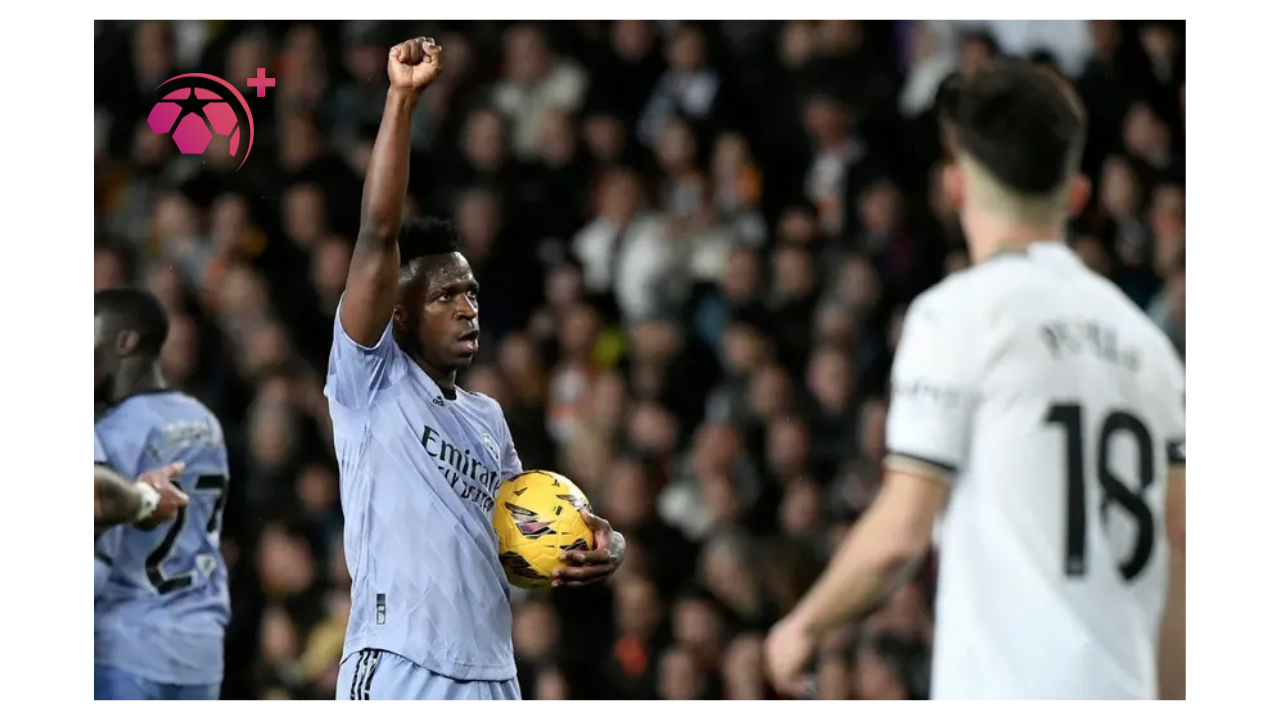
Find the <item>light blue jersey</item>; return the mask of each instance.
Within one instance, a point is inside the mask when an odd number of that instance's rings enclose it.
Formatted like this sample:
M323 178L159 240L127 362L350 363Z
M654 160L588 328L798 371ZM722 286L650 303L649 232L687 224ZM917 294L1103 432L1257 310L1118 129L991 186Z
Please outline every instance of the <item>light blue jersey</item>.
M217 684L222 681L224 633L230 614L227 570L218 547L229 473L222 427L210 411L197 400L177 392L167 391L133 395L106 412L95 423L95 461L103 462L127 479L178 460L187 466L178 483L189 496L189 505L169 521L148 532L126 525L111 529L95 545L96 566L110 565L105 584L95 600L95 664L152 682L180 686Z
M435 673L458 681L505 681L515 677L508 584L498 558L496 539L491 523L496 491L501 482L522 471L501 407L490 397L458 390L453 401L395 344L389 324L374 348L364 348L350 338L336 318L326 388L340 469L346 559L352 580L352 604L343 654L344 660L363 650L385 650Z

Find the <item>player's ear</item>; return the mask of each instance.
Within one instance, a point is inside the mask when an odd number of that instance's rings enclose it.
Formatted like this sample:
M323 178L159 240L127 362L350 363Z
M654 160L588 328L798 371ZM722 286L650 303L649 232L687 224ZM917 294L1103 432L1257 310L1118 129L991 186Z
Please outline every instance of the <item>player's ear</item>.
M1071 186L1068 192L1068 209L1070 216L1074 217L1084 210L1088 203L1092 192L1092 185L1088 177L1083 174L1079 174L1071 181Z
M957 213L962 210L965 190L963 173L959 162L946 163L942 170L942 191L947 204Z
M131 330L125 330L120 332L116 335L115 350L116 354L122 357L128 356L134 353L137 349L140 342L140 335L137 331Z
M408 319L403 306L398 302L394 307L392 316L393 332L399 334L407 329Z

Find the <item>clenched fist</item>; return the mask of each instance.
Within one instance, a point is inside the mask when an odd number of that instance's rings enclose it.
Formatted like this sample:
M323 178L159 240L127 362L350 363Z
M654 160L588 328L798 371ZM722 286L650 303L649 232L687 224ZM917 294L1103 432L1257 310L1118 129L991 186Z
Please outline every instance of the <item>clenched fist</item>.
M158 493L158 502L150 515L134 525L145 530L152 530L175 516L180 509L188 505L188 497L177 484L177 480L181 475L185 467L183 462L176 462L164 467L143 473L136 481L148 486Z
M437 78L441 71L441 49L433 39L420 37L398 44L390 50L388 62L388 76L393 89L414 90L422 90Z

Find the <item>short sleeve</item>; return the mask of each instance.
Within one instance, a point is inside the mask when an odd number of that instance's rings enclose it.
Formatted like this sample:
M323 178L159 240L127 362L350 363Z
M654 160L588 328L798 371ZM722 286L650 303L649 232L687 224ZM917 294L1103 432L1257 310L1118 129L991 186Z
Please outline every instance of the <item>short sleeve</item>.
M364 347L347 334L341 323L341 303L334 319L333 336L325 389L325 394L331 401L350 409L363 409L369 406L377 392L387 387L398 379L397 374L402 370L398 365L399 354L392 333L392 324L389 320L377 343L372 347Z
M516 448L509 428L503 418L504 437L500 463L501 461L500 473L502 478L506 480L523 473L523 465Z
M886 467L948 480L968 461L969 439L977 393L977 379L972 368L972 340L967 338L962 324L948 322L923 296L908 311L892 369L890 402L886 427Z

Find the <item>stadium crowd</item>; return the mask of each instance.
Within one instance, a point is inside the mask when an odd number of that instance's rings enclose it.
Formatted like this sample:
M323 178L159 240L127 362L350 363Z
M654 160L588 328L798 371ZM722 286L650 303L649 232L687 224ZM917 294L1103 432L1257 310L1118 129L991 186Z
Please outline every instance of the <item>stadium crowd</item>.
M1184 347L1184 27L1164 22L563 22L546 24L402 22L186 22L96 23L95 289L135 283L152 289L173 317L162 360L169 381L206 402L224 423L234 471L222 543L232 576L225 698L332 698L350 598L336 470L323 386L333 322L356 230L362 179L383 104L388 47L416 35L433 36L446 50L445 72L426 94L416 119L410 189L411 212L452 216L481 286L481 354L459 384L500 400L526 468L556 469L574 479L629 542L627 562L608 584L546 595L513 594L515 644L525 698L764 698L762 635L794 603L875 493L884 439L886 382L905 307L917 293L967 265L964 241L936 182L944 153L935 100L947 77L971 72L1002 53L1028 55L1074 83L1091 116L1085 165L1096 190L1068 240L1088 265L1112 279ZM816 669L822 698L907 699L927 696L932 584L929 566L863 627L827 638ZM242 90L260 66L277 82L262 98L246 93L257 126L252 153L238 173L222 136L202 155L185 155L145 123L160 82L183 71L218 74Z

